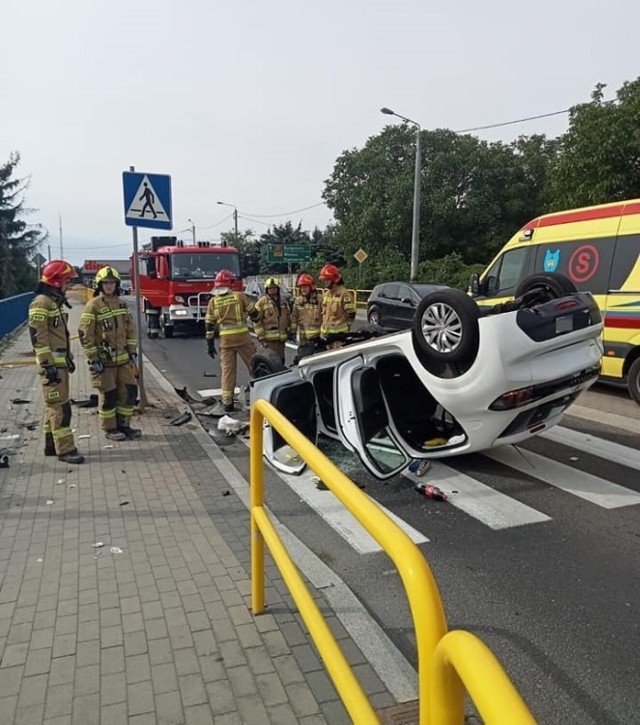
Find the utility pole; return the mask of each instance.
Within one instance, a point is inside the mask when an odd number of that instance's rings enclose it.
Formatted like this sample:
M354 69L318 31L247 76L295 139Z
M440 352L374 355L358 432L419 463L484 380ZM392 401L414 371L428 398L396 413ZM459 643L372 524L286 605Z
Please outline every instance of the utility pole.
M51 260L51 245L49 244L47 245L48 255L48 262L52 261Z
M238 242L238 212L237 208L234 208L233 216L234 220L235 230L235 245L237 248Z
M192 238L192 242L195 247L197 243L196 240L196 227L194 223L191 219L187 219L189 220L187 221L191 223Z
M62 224L61 215L59 212L59 237L60 255L60 259L64 259L63 245L63 241Z
M148 403L144 383L143 345L142 324L142 301L140 287L139 264L138 235L138 230L137 226L132 226L133 256L133 273L135 289L136 322L138 342L138 363L139 373L138 377L139 397L139 409L141 413L145 413L145 408ZM135 172L135 167L130 165L129 172Z

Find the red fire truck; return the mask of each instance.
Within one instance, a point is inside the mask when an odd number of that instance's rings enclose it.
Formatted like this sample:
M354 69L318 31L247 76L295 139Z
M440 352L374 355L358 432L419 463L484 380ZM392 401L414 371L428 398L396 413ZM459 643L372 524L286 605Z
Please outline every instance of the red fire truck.
M203 324L215 277L218 271L225 268L237 276L233 289L243 290L237 249L227 246L215 246L208 242L199 242L195 245L186 245L175 237L151 237L139 254L139 273L142 310L146 318L148 336L172 338L176 329L192 330ZM132 273L132 285L136 285Z

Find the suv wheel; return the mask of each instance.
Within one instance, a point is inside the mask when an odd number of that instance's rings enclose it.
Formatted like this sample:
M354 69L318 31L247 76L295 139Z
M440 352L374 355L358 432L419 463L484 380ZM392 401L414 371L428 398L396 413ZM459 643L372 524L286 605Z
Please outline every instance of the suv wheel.
M370 324L375 325L380 325L380 315L379 308L373 304L369 309L367 315L367 319Z
M529 292L537 290L543 290L548 293L550 299L554 299L577 293L578 291L574 283L564 275L556 273L539 273L531 275L523 280L516 289L515 294L516 298L520 297Z
M443 364L455 364L467 367L471 365L475 359L479 345L479 309L475 302L462 291L454 289L446 289L429 294L419 303L413 322L412 328L414 344L419 352L427 369L436 374L440 373Z
M261 378L276 373L284 371L286 368L278 354L272 350L264 348L254 354L251 360L250 372L252 378Z

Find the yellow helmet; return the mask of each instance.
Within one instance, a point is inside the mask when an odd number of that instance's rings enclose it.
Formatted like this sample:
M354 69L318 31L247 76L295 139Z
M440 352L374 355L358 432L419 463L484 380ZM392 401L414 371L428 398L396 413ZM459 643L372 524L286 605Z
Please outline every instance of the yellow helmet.
M117 270L110 266L105 266L98 271L96 275L95 280L96 285L106 281L114 281L120 283L121 279L120 275Z
M265 280L264 286L265 290L269 288L270 287L275 287L279 289L280 288L280 284L277 278L273 277L270 277Z

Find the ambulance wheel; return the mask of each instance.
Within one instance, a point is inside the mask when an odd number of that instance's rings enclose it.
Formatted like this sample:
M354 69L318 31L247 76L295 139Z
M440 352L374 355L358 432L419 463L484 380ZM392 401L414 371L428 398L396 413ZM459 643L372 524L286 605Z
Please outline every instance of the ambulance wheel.
M636 403L640 405L640 358L637 358L632 364L627 375L627 386L631 396Z
M470 297L460 290L454 289L444 289L427 295L419 304L414 317L412 332L414 345L428 371L438 375L443 373L443 365L457 365L470 367L477 355L479 344L479 307Z
M574 283L564 275L557 273L540 273L531 275L523 280L518 286L515 291L515 297L517 298L535 290L543 290L547 292L550 299L554 299L577 293L578 291Z
M252 356L250 370L252 378L261 378L276 373L284 371L286 368L280 357L275 351L266 348L260 350Z

